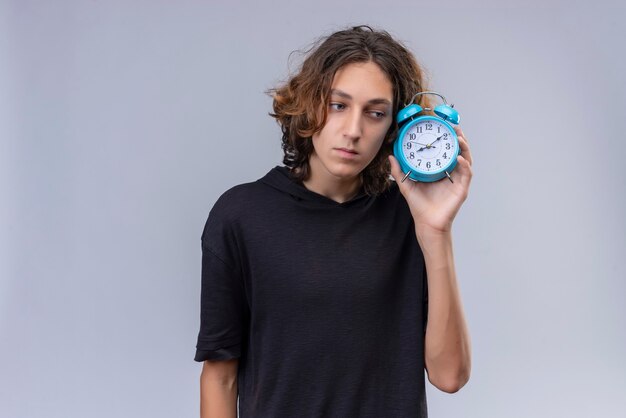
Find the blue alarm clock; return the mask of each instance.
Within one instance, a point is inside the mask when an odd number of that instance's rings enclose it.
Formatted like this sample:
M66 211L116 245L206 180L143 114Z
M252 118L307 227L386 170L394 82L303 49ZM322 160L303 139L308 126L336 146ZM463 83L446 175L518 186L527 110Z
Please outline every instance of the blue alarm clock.
M405 175L402 182L408 177L412 180L420 182L434 182L446 177L452 182L450 175L456 166L459 152L459 145L457 136L451 124L457 125L460 121L460 115L453 107L453 105L448 105L445 97L438 93L429 91L414 94L409 105L398 112L396 119L399 126L399 132L394 144L394 155ZM444 102L433 109L421 106L413 102L417 97L425 94L439 96ZM434 115L423 114L428 111L432 111Z

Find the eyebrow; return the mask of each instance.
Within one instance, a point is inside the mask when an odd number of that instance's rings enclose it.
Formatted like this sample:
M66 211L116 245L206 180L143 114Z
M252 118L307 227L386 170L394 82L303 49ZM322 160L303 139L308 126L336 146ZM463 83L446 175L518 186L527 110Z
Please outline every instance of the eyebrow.
M337 89L331 89L331 94L333 94L347 99L352 100L352 96L341 90ZM390 101L384 98L376 98L368 101L367 103L372 104L384 104L391 105Z

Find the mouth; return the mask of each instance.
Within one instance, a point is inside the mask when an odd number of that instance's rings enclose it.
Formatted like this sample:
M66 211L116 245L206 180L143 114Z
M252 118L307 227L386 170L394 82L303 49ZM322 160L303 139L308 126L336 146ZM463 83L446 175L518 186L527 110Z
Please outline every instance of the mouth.
M354 160L358 157L358 153L355 151L351 149L343 148L334 148L335 151L337 151L338 157L344 160Z
M334 148L337 150L356 155L358 154L355 150L351 149L343 148Z

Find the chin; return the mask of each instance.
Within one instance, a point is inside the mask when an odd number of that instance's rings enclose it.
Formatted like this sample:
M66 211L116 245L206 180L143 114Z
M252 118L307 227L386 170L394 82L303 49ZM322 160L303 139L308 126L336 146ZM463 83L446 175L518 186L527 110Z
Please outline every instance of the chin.
M338 178L347 180L355 177L359 175L361 171L361 167L355 165L341 164L331 164L328 166L328 171L334 176Z

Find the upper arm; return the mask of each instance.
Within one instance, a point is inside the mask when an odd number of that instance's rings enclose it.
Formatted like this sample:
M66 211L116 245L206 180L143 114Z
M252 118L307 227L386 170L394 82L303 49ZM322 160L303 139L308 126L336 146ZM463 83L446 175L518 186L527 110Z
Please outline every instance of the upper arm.
M223 202L214 206L207 220L201 238L202 259L201 274L200 328L197 339L195 361L215 360L227 360L240 357L250 315L244 285L236 235L233 226L234 221L224 214Z

